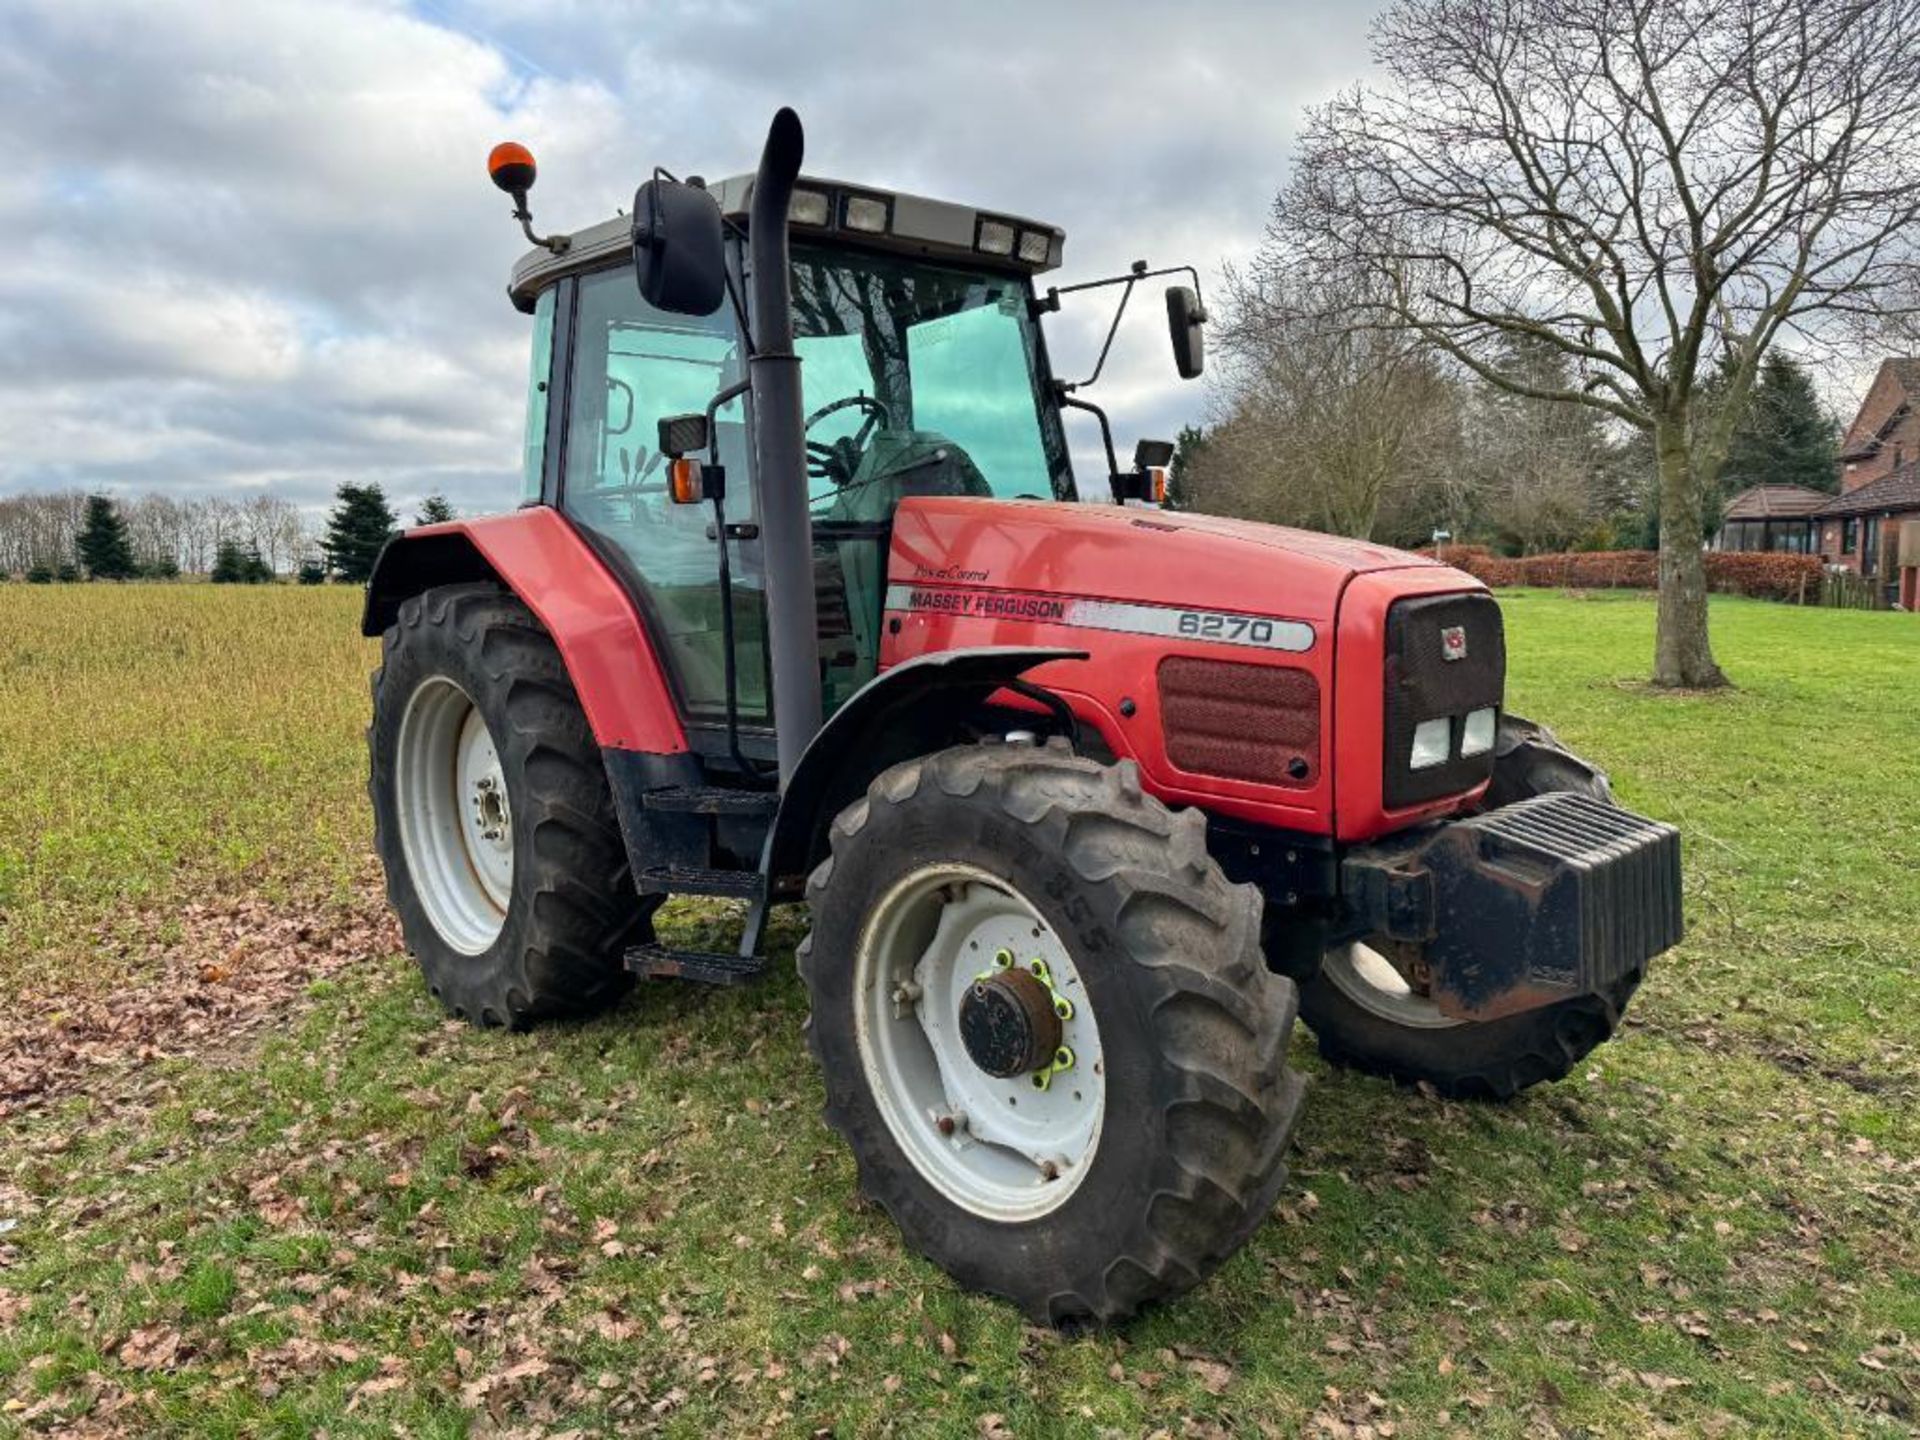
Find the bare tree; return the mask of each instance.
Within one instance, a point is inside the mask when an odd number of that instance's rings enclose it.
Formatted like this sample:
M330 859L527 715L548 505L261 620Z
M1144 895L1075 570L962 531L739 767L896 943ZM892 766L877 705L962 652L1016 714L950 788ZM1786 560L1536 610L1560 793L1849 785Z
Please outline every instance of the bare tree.
M1916 295L1913 240L1920 213L1920 0L1399 0L1375 25L1375 53L1395 84L1385 92L1356 91L1309 112L1294 180L1276 205L1275 226L1313 272L1364 269L1379 281L1371 319L1418 333L1491 382L1517 392L1591 406L1650 434L1659 469L1660 589L1654 680L1663 686L1724 684L1709 644L1702 546L1705 504L1761 358L1786 331L1810 343L1832 341L1843 321L1904 311ZM1541 390L1502 368L1500 342L1517 334L1556 347L1575 365L1578 385ZM1695 389L1716 362L1728 366L1728 403L1700 412Z
M1220 344L1223 378L1218 418L1186 484L1198 508L1371 539L1385 509L1404 516L1409 492L1428 485L1451 451L1457 399L1429 347L1410 335L1383 328L1355 328L1339 317L1362 299L1350 292L1368 283L1364 275L1345 276L1345 302L1326 303L1327 280L1311 299L1302 292L1290 267L1269 247L1246 272L1229 272Z
M1544 400L1481 383L1472 386L1464 420L1466 459L1483 525L1523 553L1565 550L1596 533L1627 498L1619 494L1619 457L1607 431L1619 428L1593 408ZM1500 360L1503 374L1525 378L1532 389L1556 390L1574 383L1571 366L1556 348L1528 338L1511 340Z
M265 493L250 496L237 507L237 528L243 542L257 552L275 573L292 569L301 557L303 532L301 515L297 506L285 498Z
M124 502L120 508L126 522L130 541L138 564L150 572L170 564L177 566L182 564L183 506L168 496L150 493L136 496Z
M76 560L75 540L79 532L86 505L86 493L76 490L19 495L0 501L0 571L21 572L38 567L53 569Z

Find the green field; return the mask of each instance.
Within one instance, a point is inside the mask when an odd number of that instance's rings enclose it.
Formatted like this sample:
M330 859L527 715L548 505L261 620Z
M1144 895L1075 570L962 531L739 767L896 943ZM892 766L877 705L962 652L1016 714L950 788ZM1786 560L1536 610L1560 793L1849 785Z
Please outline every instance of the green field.
M790 958L799 918L777 924L775 978L749 993L648 987L603 1019L514 1037L445 1024L395 945L369 859L361 732L374 647L356 637L357 596L338 590L4 586L0 602L0 1434L750 1434L1562 1436L1920 1434L1920 620L1716 600L1715 641L1738 691L1680 698L1644 690L1654 608L1645 596L1507 596L1512 703L1610 767L1624 802L1684 828L1691 938L1655 967L1622 1035L1566 1082L1500 1107L1449 1104L1296 1059L1315 1079L1281 1205L1245 1250L1200 1290L1122 1330L1069 1339L1032 1329L903 1251L886 1217L854 1199L852 1163L823 1127ZM694 940L713 912L682 910L668 929Z

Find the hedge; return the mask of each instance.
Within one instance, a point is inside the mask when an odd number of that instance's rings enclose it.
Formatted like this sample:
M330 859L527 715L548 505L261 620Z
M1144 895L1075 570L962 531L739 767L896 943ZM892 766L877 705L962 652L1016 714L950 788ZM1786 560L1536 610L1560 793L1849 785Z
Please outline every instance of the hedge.
M1483 546L1448 545L1441 555L1445 562L1471 574L1490 586L1534 586L1589 589L1602 588L1655 589L1659 580L1656 551L1577 552L1535 555L1515 558L1495 555ZM1816 556L1783 553L1709 552L1704 556L1709 590L1791 603L1807 595L1818 598L1823 562Z

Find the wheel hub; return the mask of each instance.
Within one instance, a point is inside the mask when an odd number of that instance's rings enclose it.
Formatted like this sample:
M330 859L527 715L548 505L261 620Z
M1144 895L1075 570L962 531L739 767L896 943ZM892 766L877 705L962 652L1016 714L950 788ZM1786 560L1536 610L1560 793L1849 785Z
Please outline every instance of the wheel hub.
M1004 969L976 980L964 995L959 1008L959 1033L968 1057L985 1073L1003 1079L1052 1065L1062 1040L1062 1025L1051 990L1032 973L1019 969Z
M866 1079L889 1129L921 1176L967 1211L1005 1223L1035 1219L1062 1206L1086 1176L1099 1146L1106 1105L1105 1063L1091 997L1070 951L1035 907L1005 880L963 863L932 863L902 878L872 906L855 953L856 1032Z
M476 824L482 838L491 841L499 841L505 838L509 821L505 790L496 775L486 774L475 781L472 788L471 800Z

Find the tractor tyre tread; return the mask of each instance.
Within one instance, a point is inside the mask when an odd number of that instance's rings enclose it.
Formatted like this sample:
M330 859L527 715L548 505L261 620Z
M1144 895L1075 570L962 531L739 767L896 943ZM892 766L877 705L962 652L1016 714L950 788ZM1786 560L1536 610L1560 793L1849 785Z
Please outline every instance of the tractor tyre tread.
M1284 1158L1305 1085L1285 1064L1298 1001L1293 982L1266 969L1259 945L1260 897L1252 887L1231 885L1206 852L1204 818L1196 811L1173 812L1142 790L1132 762L1104 766L1065 747L987 743L950 749L893 766L831 823L830 853L808 880L814 927L798 949L798 966L813 1001L807 1039L826 1079L825 1120L852 1148L862 1193L893 1216L908 1244L971 1288L1009 1298L1037 1323L1112 1323L1197 1284L1237 1249L1267 1216L1286 1178ZM867 1091L846 979L861 915L840 913L904 863L893 840L915 811L956 816L955 803L988 817L989 830L1025 832L1025 854L1060 858L1068 870L1054 873L1117 943L1102 961L1109 989L1098 1005L1110 1087L1121 1063L1145 1066L1151 1113L1108 1123L1082 1187L1059 1209L1034 1221L998 1225L977 1219L933 1190L901 1151ZM1118 996L1141 1017L1146 1054L1122 1056ZM1016 861L997 870L1033 900L1034 877ZM1023 1232L1019 1240L996 1244L998 1232Z
M656 899L636 895L604 765L562 657L545 628L522 601L493 583L437 586L403 602L382 643L381 665L372 676L374 718L367 730L376 848L385 869L387 893L430 991L450 1014L480 1027L526 1028L544 1018L593 1013L616 1001L631 985L622 960L626 948L649 939ZM489 727L504 764L516 834L512 898L500 935L482 955L461 955L443 942L413 892L395 816L391 751L401 712L419 681L443 673L465 689Z

